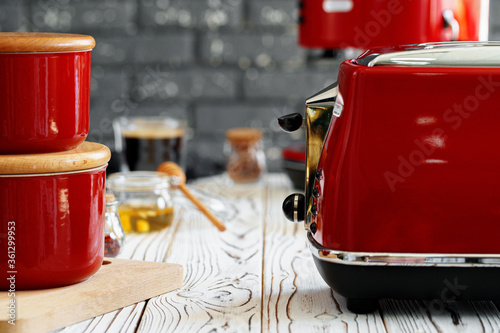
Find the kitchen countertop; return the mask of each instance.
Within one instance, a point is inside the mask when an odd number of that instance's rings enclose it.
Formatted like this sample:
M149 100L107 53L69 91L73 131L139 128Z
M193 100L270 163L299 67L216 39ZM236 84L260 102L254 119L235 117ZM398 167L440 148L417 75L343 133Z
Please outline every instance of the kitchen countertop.
M289 181L284 174L269 174L259 184L228 186L224 176L205 178L191 185L226 198L228 208L225 221L228 230L220 234L203 215L193 209L178 209L172 226L158 233L127 235L126 243L119 258L177 263L184 265L184 286L180 289L56 331L59 332L277 332L500 332L500 314L492 302L486 301L453 303L446 305L438 300L432 302L380 300L380 311L366 315L356 315L346 310L345 299L332 291L324 282L314 266L311 254L307 247L303 225L287 222L280 211L283 198L293 192Z

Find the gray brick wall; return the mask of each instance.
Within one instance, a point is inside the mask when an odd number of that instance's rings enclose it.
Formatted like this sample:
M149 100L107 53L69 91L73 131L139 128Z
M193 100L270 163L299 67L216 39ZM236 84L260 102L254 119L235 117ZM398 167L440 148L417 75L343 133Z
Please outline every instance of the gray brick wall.
M253 65L266 68L283 64L303 64L305 51L298 46L296 35L292 33L288 33L278 36L270 32L249 32L243 31L237 34L229 31L227 32L214 32L208 33L202 37L200 44L201 57L204 62L214 64L234 64L244 68Z
M295 1L285 0L252 0L248 2L248 17L251 25L264 26L268 27L273 26L282 26L289 27L294 25L297 19L297 4Z
M217 29L223 27L232 27L230 28L242 27L244 22L244 12L245 2L242 0L218 0L214 1L196 0L139 0L140 11L139 18L141 27L154 27L152 28L165 27L200 28Z
M101 142L113 147L112 120L122 115L173 115L187 120L192 130L189 146L188 166L191 175L199 176L218 172L224 168L224 131L230 127L247 126L261 127L265 132L265 146L270 171L280 170L280 150L291 143L303 140L304 133L286 134L277 127L276 117L293 112L302 112L305 98L334 81L340 61L351 56L340 52L336 58L327 60L316 57L321 52L301 49L297 44L296 22L297 18L296 0L2 0L0 4L0 31L52 31L91 34L98 43L93 53L90 140ZM500 1L491 0L491 39L500 39Z
M133 34L137 32L137 4L135 0L112 0L108 1L92 0L33 0L27 1L31 13L30 20L30 29L34 31L56 31L73 32L78 33L83 31L95 34L103 33L107 34L112 33L120 33Z
M16 5L11 1L7 1L7 3L0 7L0 31L7 31L26 30L26 18L28 14L26 6L20 6Z
M492 40L496 40L494 41L500 40L500 1L496 0L490 0L490 35L489 39Z

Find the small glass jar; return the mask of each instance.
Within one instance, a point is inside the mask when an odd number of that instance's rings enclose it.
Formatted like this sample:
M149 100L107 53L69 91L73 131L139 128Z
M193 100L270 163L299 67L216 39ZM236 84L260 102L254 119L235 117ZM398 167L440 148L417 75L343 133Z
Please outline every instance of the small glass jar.
M265 156L261 139L262 139L262 131L251 128L236 128L226 131L226 138L231 147L227 162L227 173L232 180L237 183L243 183L254 182L258 180L264 172L266 168Z
M168 175L159 172L141 171L133 171L135 172L117 173L110 175L107 181L107 186L110 192L117 197L119 202L118 211L123 228L126 233L134 232L143 233L161 230L171 225L174 215L174 211L170 183L171 179Z
M123 246L124 238L124 231L121 224L117 208L118 202L113 194L106 194L105 224L105 248L104 255L107 257L113 257L117 256L120 252Z
M139 117L121 117L113 122L116 150L122 153L121 157L124 162L122 171L156 171L156 169L162 162L169 161L175 162L185 170L186 148L186 142L188 138L188 127L186 121L164 116L143 116Z

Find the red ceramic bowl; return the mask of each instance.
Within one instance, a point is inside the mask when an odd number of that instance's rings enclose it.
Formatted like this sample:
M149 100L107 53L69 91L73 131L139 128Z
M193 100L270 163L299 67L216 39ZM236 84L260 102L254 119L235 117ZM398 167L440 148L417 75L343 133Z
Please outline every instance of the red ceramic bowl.
M89 127L90 73L91 50L96 43L91 36L64 34L40 33L0 33L0 154L12 154L53 152L74 149L87 138Z
M35 174L0 175L0 259L0 267L3 277L0 281L0 290L9 290L12 281L16 290L47 288L73 284L88 278L100 268L103 258L105 199L105 179L106 159L109 159L109 150L100 144L99 158L89 162L85 152L72 153L78 160L78 168L86 164L98 164L104 161L104 165L84 170ZM0 167L4 160L5 156L0 156ZM57 154L40 154L39 156L53 156ZM36 155L12 155L19 157ZM67 165L73 162L69 157ZM8 280L12 275L14 280Z

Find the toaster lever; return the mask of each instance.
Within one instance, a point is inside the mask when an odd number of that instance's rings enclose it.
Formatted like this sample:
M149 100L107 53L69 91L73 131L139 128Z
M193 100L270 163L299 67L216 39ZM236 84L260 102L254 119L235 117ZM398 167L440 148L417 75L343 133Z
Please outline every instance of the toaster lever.
M303 222L305 218L305 196L299 193L295 193L290 195L284 200L282 208L284 214L287 219L293 222Z
M279 118L278 119L279 124L282 129L287 132L293 132L299 129L303 126L305 125L305 121L301 114L297 113L293 113L293 114L286 115Z

